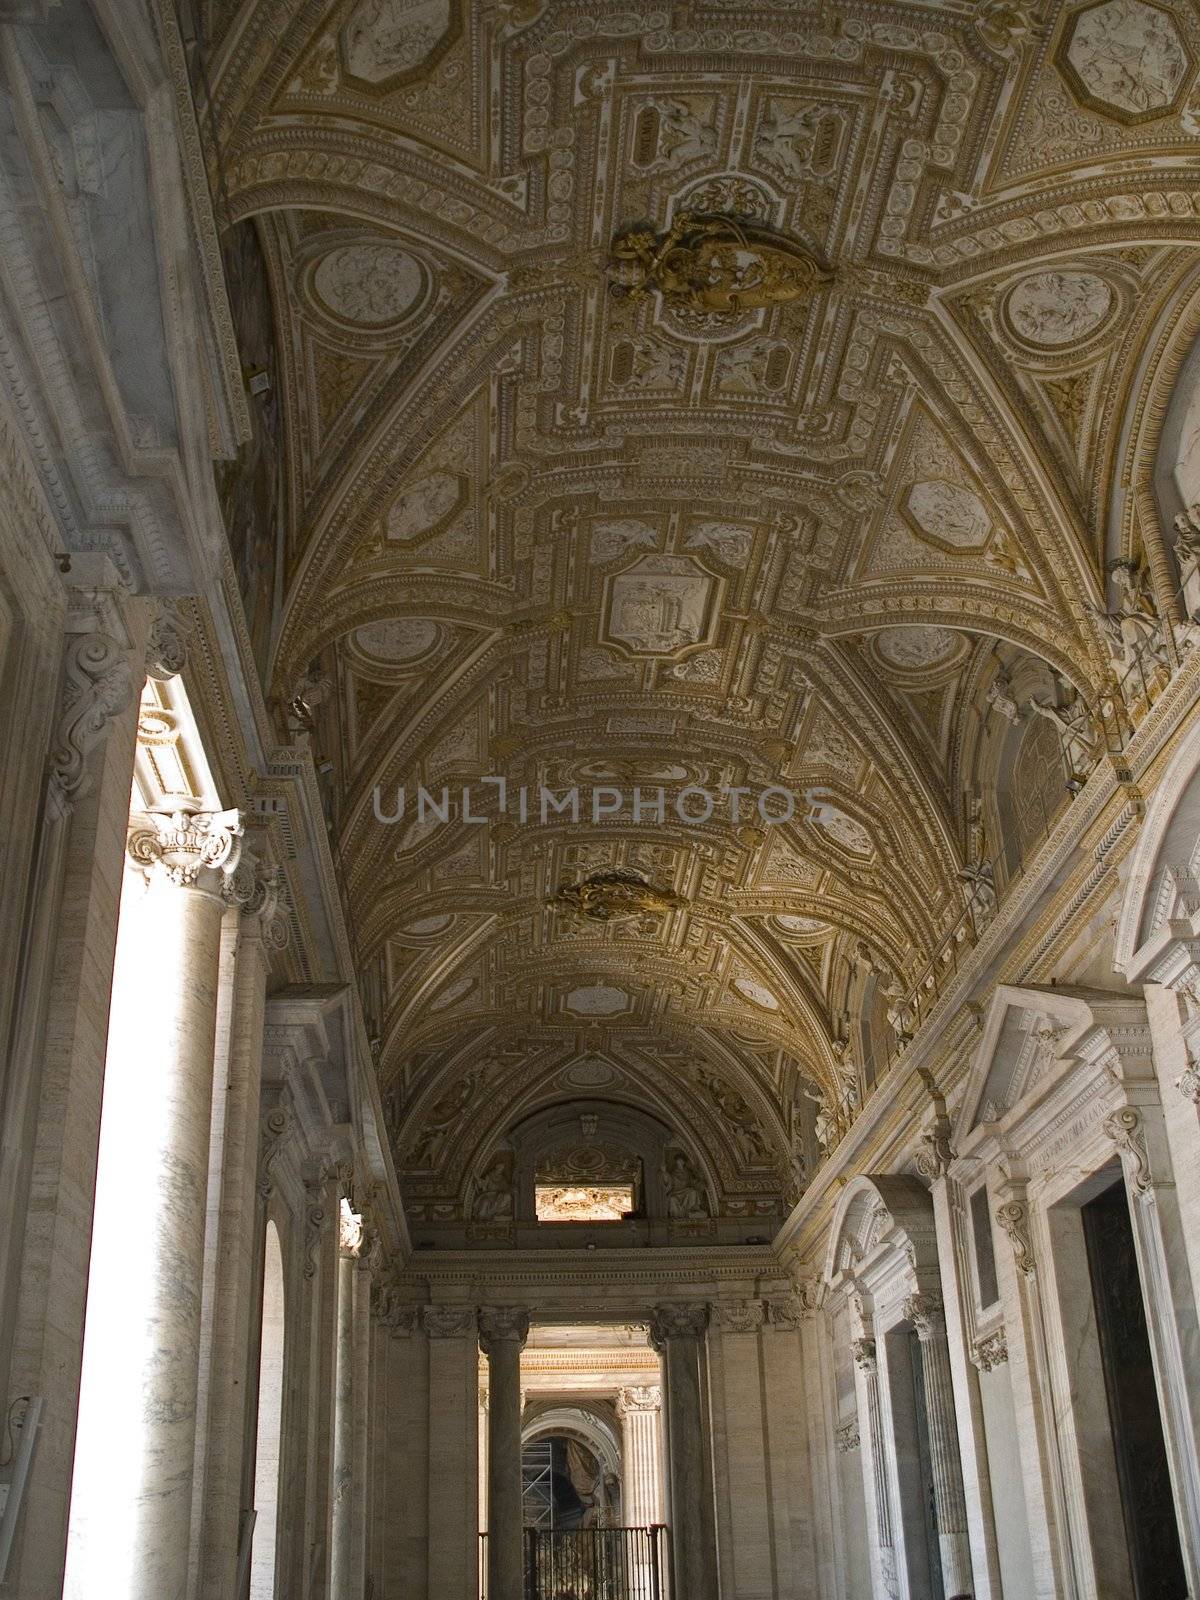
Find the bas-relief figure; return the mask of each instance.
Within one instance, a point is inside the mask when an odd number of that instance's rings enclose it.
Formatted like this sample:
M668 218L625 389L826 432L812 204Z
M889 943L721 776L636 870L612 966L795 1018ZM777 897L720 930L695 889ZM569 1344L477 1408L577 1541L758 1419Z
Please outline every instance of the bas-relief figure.
M710 1207L704 1183L694 1165L683 1150L668 1151L663 1177L666 1194L667 1216L675 1220L694 1220L709 1217Z

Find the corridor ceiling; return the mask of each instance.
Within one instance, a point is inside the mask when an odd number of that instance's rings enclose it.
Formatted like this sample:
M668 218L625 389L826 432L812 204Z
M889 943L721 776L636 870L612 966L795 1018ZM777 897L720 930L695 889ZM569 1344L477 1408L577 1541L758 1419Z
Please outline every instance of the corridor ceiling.
M1152 513L1156 441L1171 383L1196 328L1200 15L1186 4L812 3L628 5L599 0L209 0L201 21L213 188L224 223L256 219L274 306L288 541L264 676L279 716L311 716L355 938L377 1018L379 1072L403 1188L420 1215L454 1216L480 1152L499 1127L557 1101L599 1099L649 1110L706 1160L735 1211L779 1195L817 1104L848 1116L847 1080L970 897L960 869L1006 847L1027 806L1019 784L1057 758L1055 737L1027 700L1096 702L1110 661L1101 623L1108 561L1141 561L1164 608L1176 583ZM781 785L803 797L793 822L651 819L553 824L379 823L372 794L477 783L487 773L530 787ZM590 918L555 896L607 871L643 880L645 904L624 917Z

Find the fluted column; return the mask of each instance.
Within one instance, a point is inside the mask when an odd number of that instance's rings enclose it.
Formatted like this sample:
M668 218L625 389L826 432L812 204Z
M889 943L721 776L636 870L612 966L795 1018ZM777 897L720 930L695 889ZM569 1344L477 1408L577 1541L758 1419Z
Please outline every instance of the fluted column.
M944 1589L947 1600L970 1600L972 1593L972 1572L950 1365L944 1318L940 1303L932 1296L918 1294L905 1301L905 1315L917 1330L921 1351L936 1514Z
M622 1423L622 1521L628 1527L651 1528L664 1523L661 1438L662 1420L662 1390L658 1384L623 1388L619 1391L616 1409ZM629 1586L632 1594L651 1594L651 1582L643 1568L650 1552L637 1547L629 1555Z
M483 1309L479 1314L479 1342L489 1364L488 1441L488 1600L523 1600L520 1355L529 1332L530 1314L518 1307Z
M884 1444L884 1433L880 1406L876 1346L874 1338L860 1337L853 1342L853 1354L861 1379L861 1390L864 1404L868 1449L864 1456L864 1466L870 1476L868 1491L874 1511L879 1568L883 1594L890 1600L897 1595L896 1567Z
M623 1520L628 1527L651 1527L664 1522L661 1439L662 1417L662 1389L657 1385L622 1388L618 1394L617 1411L623 1426L622 1479Z
M650 1339L664 1359L667 1418L667 1446L671 1495L671 1530L676 1592L682 1600L718 1594L715 1529L709 1443L704 1434L701 1398L701 1363L709 1309L703 1304L662 1306L655 1309L650 1324Z
M223 888L236 862L242 823L235 812L203 813L193 802L173 813L150 813L132 818L127 850L131 865L147 879L143 894L130 881L121 909L100 1140L96 1212L84 1355L84 1373L65 1591L70 1600L92 1600L100 1573L106 1591L125 1600L159 1600L185 1592L191 1519L209 1147Z

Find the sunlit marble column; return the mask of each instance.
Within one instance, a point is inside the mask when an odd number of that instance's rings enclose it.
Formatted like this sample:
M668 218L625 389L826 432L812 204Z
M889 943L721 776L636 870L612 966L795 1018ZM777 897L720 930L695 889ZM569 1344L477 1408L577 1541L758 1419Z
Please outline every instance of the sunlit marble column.
M659 1306L653 1313L650 1326L651 1343L664 1357L672 1541L676 1593L684 1600L694 1596L711 1596L719 1592L709 1442L705 1437L701 1399L701 1363L709 1312L705 1304Z
M487 1563L489 1600L523 1600L523 1579L520 1356L529 1332L530 1315L521 1308L499 1307L479 1311L479 1343L488 1359L488 1524Z
M236 863L242 824L236 812L204 813L192 801L174 813L147 813L132 818L127 848L130 866L147 881L141 893L131 875L121 906L105 1081L79 1427L65 1586L67 1600L93 1600L98 1586L122 1600L155 1600L182 1595L186 1583L192 1499L205 1223L223 890Z
M943 1311L940 1302L931 1296L920 1294L909 1297L904 1306L905 1315L917 1331L921 1352L936 1516L943 1575L943 1587L947 1600L969 1600L973 1592L971 1563L950 1364Z

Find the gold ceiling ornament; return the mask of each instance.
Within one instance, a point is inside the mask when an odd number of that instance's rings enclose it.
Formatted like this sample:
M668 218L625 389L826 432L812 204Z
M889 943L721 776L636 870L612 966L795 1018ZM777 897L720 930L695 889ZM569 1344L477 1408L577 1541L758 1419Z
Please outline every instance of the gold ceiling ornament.
M635 873L616 870L595 873L577 884L563 884L547 902L551 905L562 906L591 921L604 922L624 920L632 917L675 909L686 904L685 898L670 891L660 890Z
M613 240L610 270L615 292L637 299L655 289L669 306L690 312L737 315L747 311L805 301L822 285L832 281L832 276L801 243L777 234L757 224L718 215L681 211L667 231L661 234L646 226L635 226L618 233Z

